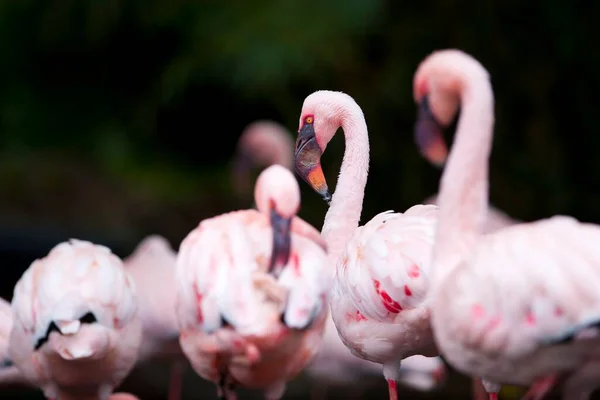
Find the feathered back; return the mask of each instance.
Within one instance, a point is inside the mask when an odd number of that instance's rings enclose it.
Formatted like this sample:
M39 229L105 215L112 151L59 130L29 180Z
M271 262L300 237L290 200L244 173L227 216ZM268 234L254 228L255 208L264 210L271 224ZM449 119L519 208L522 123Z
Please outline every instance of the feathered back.
M46 257L34 261L15 286L12 304L14 324L27 333L35 338L44 336L49 324L54 320L77 320L88 312L92 312L100 324L113 328L117 328L128 322L137 313L137 302L133 280L125 271L121 260L106 247L81 240L72 239L54 247Z

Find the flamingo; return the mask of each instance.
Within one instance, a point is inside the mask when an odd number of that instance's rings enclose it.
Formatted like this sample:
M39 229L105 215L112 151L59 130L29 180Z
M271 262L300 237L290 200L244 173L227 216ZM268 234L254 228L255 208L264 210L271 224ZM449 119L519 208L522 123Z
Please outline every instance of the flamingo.
M177 260L177 315L181 332L180 343L194 370L201 376L216 383L219 398L236 399L234 387L238 385L253 388L262 388L267 399L277 400L282 397L287 382L298 374L312 358L321 340L327 311L327 297L330 287L330 269L327 264L326 247L317 230L296 216L300 205L300 193L297 181L289 170L279 165L272 165L259 175L255 188L255 201L259 210L244 210L225 214L205 220L182 241Z
M172 360L168 396L168 400L179 400L181 396L184 369L187 361L179 344L179 330L177 320L174 312L176 303L175 278L176 254L166 239L158 235L149 235L140 242L131 255L123 260L124 265L127 271L134 280L139 301L139 317L142 323L142 340L137 364L160 359Z
M488 161L492 143L494 118L493 112L494 98L488 72L476 59L460 50L438 50L424 59L418 67L413 80L414 98L419 105L419 115L415 133L423 154L431 160L438 160L446 150L441 131L461 109L453 146L440 182L439 200L440 214L432 257L431 320L437 345L447 361L461 372L484 376L491 399L502 383L533 386L525 397L539 399L561 379L565 379L563 390L565 399L586 399L597 384L597 371L600 349L597 324L600 319L600 253L597 245L600 241L600 227L565 216L555 216L545 220L517 224L483 236L482 225L488 206Z
M341 341L330 314L328 314L321 348L304 372L316 387L312 397L320 397L319 393L325 392L328 386L335 386L339 388L352 386L354 392L368 383L365 378L381 375L381 367L377 364L355 357ZM290 170L293 166L294 144L286 128L274 121L260 120L250 124L242 133L237 145L232 180L237 193L245 193L250 170L254 167L264 167L279 163ZM408 358L402 363L399 374L399 383L416 390L429 391L439 388L445 380L446 372L445 366L439 357L429 358L417 355Z
M238 141L232 171L232 176L233 186L238 195L242 196L249 192L251 188L249 184L250 180L250 170L256 166L264 168L274 164L278 164L283 166L288 169L293 168L293 146L294 144L292 136L285 127L275 121L265 120L258 120L248 125L243 131Z
M12 327L12 313L10 303L5 300L0 298L0 384L4 385L8 384L25 385L28 383L18 369L9 358L8 352L10 331Z
M46 398L62 400L108 399L113 390L127 375L135 364L141 340L141 324L137 315L137 301L134 282L124 269L121 261L108 248L85 241L72 239L55 246L46 257L34 261L24 273L15 286L12 304L12 327L9 339L9 358L19 369L25 378L42 389Z
M402 214L387 211L377 215L363 226L358 228L368 171L369 145L366 121L358 104L347 93L317 90L306 98L301 111L295 154L296 172L330 205L321 233L328 246L330 259L336 268L330 303L333 321L342 340L355 356L383 365L383 374L388 384L390 400L397 399L397 384L402 359L414 355L437 356L430 325L427 299L430 257L437 220L437 205L415 205ZM331 195L320 164L320 159L328 143L341 126L346 137L346 148L335 193Z

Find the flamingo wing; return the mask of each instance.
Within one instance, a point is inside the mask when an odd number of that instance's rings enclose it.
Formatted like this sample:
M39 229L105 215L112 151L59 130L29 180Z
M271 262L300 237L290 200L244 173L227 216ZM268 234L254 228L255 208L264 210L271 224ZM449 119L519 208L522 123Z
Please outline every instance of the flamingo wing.
M340 281L347 285L346 290L357 310L366 317L381 321L393 318L403 310L416 308L425 301L429 282L429 268L432 246L434 239L437 207L430 205L419 205L407 210L404 214L387 211L379 214L357 231L349 242L337 268Z
M447 302L447 306L457 307L460 311L447 320L448 328L456 335L461 335L464 346L482 351L493 357L500 352L510 358L519 358L532 353L538 348L572 341L588 330L593 335L598 334L597 327L600 323L600 259L600 227L593 225L580 223L572 217L556 216L548 219L506 228L494 234L486 235L463 269L476 272L460 275L460 279L453 279L444 285L443 294L438 301ZM486 266L486 268L475 268L471 266Z
M289 293L284 314L284 321L287 326L298 329L304 329L324 311L332 279L332 275L328 263L326 252L316 243L302 236L294 235L290 260L279 278L279 283L288 289Z

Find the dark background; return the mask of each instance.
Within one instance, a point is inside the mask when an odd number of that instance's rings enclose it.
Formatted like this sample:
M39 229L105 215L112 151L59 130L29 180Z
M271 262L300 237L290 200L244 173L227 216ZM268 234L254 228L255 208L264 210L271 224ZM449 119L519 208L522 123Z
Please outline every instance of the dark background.
M412 97L412 76L419 62L432 50L454 46L472 54L490 71L496 98L496 133L491 164L491 202L517 219L533 220L561 213L592 222L600 221L600 199L597 118L600 60L598 48L600 3L587 1L476 1L292 0L239 2L167 0L52 1L4 0L0 2L0 253L3 271L0 280L1 296L10 300L14 284L29 264L59 242L75 236L111 246L118 255L127 256L138 241L149 233L163 234L175 246L203 218L250 205L251 199L234 198L229 173L236 142L245 125L258 119L274 119L295 132L303 99L317 89L343 90L355 98L365 113L370 132L371 164L362 222L387 209L402 211L437 191L439 172L420 158L411 137L416 110ZM302 182L303 204L300 215L320 229L326 205ZM343 151L343 135L336 135L324 158L324 169L332 188ZM466 394L467 381L457 377Z

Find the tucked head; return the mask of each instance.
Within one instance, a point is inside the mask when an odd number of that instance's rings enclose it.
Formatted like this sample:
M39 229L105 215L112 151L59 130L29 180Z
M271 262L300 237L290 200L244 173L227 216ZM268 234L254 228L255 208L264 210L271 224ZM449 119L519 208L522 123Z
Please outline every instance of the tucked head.
M419 106L417 121L415 128L415 139L422 155L434 164L440 166L444 164L448 154L448 150L442 135L443 129L450 124L456 115L460 104L460 97L467 87L470 79L473 75L484 77L489 80L488 73L479 62L469 55L459 50L449 49L433 52L421 62L414 76L413 83L413 93L415 101Z
M328 204L331 200L331 194L322 170L320 159L330 141L349 115L358 113L362 116L362 111L355 101L347 94L340 92L322 90L314 92L305 99L300 116L298 135L295 150L295 170Z
M292 172L280 165L273 165L265 169L259 176L255 188L255 201L259 211L269 215L273 233L273 248L269 270L277 276L288 262L291 248L291 222L293 217L297 214L300 204L300 192L298 184Z

